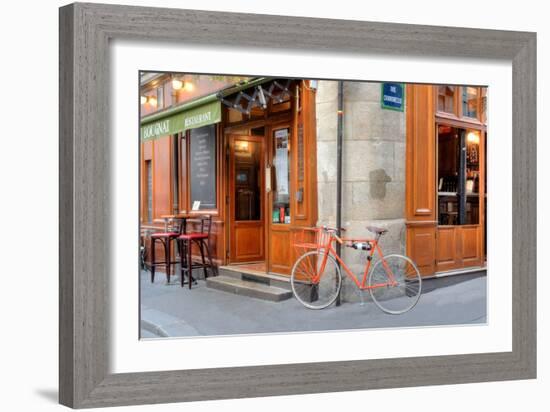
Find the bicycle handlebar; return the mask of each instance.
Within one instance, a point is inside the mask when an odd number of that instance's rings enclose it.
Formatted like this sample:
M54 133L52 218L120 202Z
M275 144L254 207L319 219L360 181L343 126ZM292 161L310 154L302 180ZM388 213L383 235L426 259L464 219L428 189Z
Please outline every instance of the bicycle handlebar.
M336 228L325 226L323 226L322 229L327 232L332 232L332 235L335 240L340 244L342 244L345 242L336 234L339 233L341 231L343 232L347 229L343 228L339 228L341 229L339 230Z
M323 230L327 231L340 232L344 232L347 230L344 228L340 228L340 229L332 227L324 226L323 225Z

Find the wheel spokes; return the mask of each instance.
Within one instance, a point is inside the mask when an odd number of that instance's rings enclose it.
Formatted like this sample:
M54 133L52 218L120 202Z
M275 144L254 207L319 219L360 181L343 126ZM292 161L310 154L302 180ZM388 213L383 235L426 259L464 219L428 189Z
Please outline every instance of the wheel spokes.
M417 302L420 296L421 288L421 279L418 270L412 261L404 256L398 255L389 255L382 261L377 262L369 276L369 290L374 302L385 312L394 314L403 313L411 309Z
M292 271L291 278L291 283L293 291L297 299L308 308L319 309L330 305L336 298L341 286L341 276L335 260L332 256L313 251L305 254L297 260Z

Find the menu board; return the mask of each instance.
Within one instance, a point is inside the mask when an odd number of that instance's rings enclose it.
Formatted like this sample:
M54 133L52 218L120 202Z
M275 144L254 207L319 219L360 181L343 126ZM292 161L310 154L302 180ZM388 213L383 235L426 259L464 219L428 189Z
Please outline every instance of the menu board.
M199 202L198 207L199 210L212 209L216 208L216 125L209 125L202 127L190 130L190 188L191 204L198 204L194 202Z

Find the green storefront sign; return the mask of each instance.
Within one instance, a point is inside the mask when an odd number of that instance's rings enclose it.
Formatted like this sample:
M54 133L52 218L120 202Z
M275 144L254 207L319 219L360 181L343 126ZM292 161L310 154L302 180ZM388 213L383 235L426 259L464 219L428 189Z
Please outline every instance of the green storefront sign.
M221 121L221 104L217 99L201 105L185 105L175 110L168 111L164 116L154 115L147 117L142 120L140 136L142 140L146 141L155 139L162 136L170 135L185 131L185 130L197 128L211 124L217 123Z

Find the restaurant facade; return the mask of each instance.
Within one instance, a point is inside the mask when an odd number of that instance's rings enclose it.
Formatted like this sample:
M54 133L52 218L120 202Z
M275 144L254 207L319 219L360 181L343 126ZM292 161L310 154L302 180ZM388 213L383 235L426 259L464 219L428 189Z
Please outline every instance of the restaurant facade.
M365 236L368 223L390 229L381 241L385 251L409 254L425 276L452 271L485 267L485 149L486 145L485 88L364 82L344 82L339 100L338 81L257 77L253 78L146 73L142 75L141 93L140 168L140 217L142 244L150 249L149 235L164 228L171 216L184 215L191 217L209 214L213 220L211 243L215 263L220 267L236 266L262 273L288 276L297 255L291 243L295 232L305 227L337 224L337 190L341 189L340 221L348 236ZM359 268L365 257L351 250L343 250L344 258ZM342 174L339 180L336 168L338 152L338 129L341 133Z
M294 227L315 226L317 221L315 111L315 92L309 86L309 80L254 78L228 85L219 84L220 88L211 93L141 116L141 201L140 214L142 234L147 249L148 233L162 228L167 217L174 215L200 216L209 213L213 219L211 242L213 258L217 265L253 263L267 272L288 274L294 259L290 236ZM147 106L150 95L158 106L159 96L174 94L170 88L173 80L170 75L160 75L142 85L142 106ZM187 81L208 89L213 80L188 76Z

